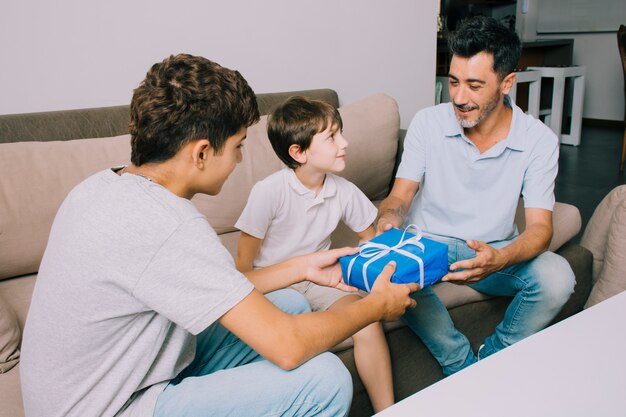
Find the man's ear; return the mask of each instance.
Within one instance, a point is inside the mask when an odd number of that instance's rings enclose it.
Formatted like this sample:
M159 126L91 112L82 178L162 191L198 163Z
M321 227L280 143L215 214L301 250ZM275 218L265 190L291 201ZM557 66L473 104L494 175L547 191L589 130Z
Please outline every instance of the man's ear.
M516 76L515 72L513 72L509 74L502 80L501 85L502 93L507 95L515 83L516 81Z
M191 148L192 153L191 155L193 163L198 167L204 166L205 161L206 162L209 152L214 152L207 139L201 139L194 142Z
M293 144L289 147L288 151L289 155L296 161L301 164L305 164L307 160L307 157L305 151L303 151L299 145Z

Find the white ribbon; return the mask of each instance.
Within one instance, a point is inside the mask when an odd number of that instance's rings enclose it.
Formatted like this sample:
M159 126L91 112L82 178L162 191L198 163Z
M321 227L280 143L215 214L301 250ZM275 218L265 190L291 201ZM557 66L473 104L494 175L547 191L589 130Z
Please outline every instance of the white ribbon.
M423 288L424 278L424 267L423 260L418 256L401 248L410 245L416 246L425 251L425 247L420 241L422 237L422 231L415 224L410 224L404 230L399 242L393 246L389 246L384 244L372 242L368 242L361 245L359 253L349 262L347 273L347 284L350 285L352 268L356 259L360 257L368 259L363 265L362 269L362 273L365 289L369 292L370 288L367 276L367 269L369 265L392 252L395 252L412 259L418 262L420 271L420 288ZM416 234L412 237L404 240L405 235L409 229L416 229Z

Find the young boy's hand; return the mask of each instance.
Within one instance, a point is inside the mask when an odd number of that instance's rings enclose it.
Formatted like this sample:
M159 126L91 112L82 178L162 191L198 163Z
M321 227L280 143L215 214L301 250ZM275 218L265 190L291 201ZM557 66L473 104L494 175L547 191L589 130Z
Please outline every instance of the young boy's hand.
M358 252L358 248L345 247L343 248L316 252L309 255L304 255L303 260L305 263L305 271L304 275L305 279L316 284L324 286L332 287L349 292L355 292L359 289L348 285L343 282L341 268L338 262L339 258L345 256L352 255Z

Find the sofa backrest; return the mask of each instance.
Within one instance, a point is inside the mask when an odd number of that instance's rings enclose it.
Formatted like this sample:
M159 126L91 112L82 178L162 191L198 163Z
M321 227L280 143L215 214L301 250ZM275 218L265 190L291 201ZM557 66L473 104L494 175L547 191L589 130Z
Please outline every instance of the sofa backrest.
M37 272L53 219L64 198L73 187L92 174L105 168L128 164L130 155L129 135L58 141L0 143L0 279ZM372 199L382 199L387 193L396 157L399 125L399 114L396 102L389 96L378 94L340 108L344 124L344 134L350 143L346 169L342 174L357 185ZM234 225L246 203L249 192L255 182L278 170L283 166L272 150L266 131L266 117L262 117L260 122L249 128L243 152L244 160L231 175L218 196L197 195L192 200L219 234L234 231ZM284 98L290 93L283 93Z
M130 114L129 105L118 106L20 114L0 115L0 143L31 141L54 141L76 139L109 137L127 134ZM257 94L257 103L259 107L260 114L267 114L272 107L294 94L302 95L327 102L336 107L340 106L337 94L333 89L318 89L290 92Z

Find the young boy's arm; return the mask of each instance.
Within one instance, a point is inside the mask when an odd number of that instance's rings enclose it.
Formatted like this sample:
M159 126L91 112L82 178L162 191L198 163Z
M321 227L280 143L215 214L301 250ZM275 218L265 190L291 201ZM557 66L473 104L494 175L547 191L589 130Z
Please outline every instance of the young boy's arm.
M370 225L368 228L361 232L357 233L357 234L359 238L359 244L361 244L374 238L376 233L375 229L373 225Z
M287 287L293 284L307 280L316 284L336 288L348 292L357 292L357 288L348 285L343 282L341 268L337 260L341 256L353 254L357 252L356 248L343 248L316 252L307 255L297 256L270 266L243 273L254 285L259 292L266 293ZM331 258L334 263L323 261ZM318 267L319 264L325 264L323 268Z
M235 259L236 267L240 272L244 273L253 270L253 262L262 244L263 240L241 231L238 246L237 254Z

